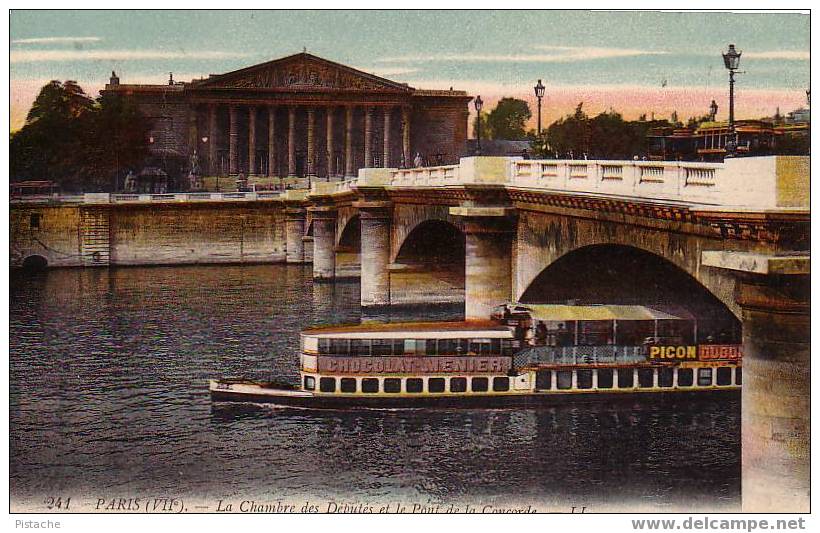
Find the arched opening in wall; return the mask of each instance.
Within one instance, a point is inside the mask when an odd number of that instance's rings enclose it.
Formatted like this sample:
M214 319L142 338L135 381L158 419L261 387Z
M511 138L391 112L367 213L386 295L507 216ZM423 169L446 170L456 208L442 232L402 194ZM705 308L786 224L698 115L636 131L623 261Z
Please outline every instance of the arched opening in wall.
M360 252L361 248L361 225L359 215L354 215L345 225L335 249L335 274L336 278L359 278L361 274Z
M741 323L726 305L688 273L662 257L633 247L618 245L592 245L573 251L555 261L538 275L520 297L521 303L596 304L638 305L688 314L696 319L699 340L711 339L715 342L740 343Z
M391 301L394 304L443 303L460 303L464 301L465 270L465 237L462 231L451 223L439 220L429 220L417 225L404 240L390 269Z
M48 266L48 262L46 258L42 256L38 255L32 255L26 257L23 261L22 268L27 271L36 272L45 270Z

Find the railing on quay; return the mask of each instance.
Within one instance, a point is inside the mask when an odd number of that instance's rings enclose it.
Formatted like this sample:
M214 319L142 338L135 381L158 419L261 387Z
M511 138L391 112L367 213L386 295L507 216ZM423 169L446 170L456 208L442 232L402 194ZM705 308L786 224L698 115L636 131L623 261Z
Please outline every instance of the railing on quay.
M151 194L135 193L99 193L36 195L14 196L10 199L12 203L54 203L77 204L116 204L139 203L195 202L199 201L222 202L277 200L283 197L283 193L276 191L259 191L255 192L202 192Z

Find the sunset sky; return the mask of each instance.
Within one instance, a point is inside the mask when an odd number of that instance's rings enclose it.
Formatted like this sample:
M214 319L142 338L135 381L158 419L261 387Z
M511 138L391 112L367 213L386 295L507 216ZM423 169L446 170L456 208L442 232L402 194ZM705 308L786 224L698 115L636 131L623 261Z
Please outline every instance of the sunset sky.
M76 80L94 97L115 69L122 83L165 83L171 70L178 81L222 73L306 50L316 55L420 88L454 88L481 95L489 110L501 96L515 96L534 101L532 86L539 77L546 86L544 124L570 112L581 100L589 114L613 108L632 119L643 113L661 118L676 111L681 118L705 114L712 99L718 101L720 119L728 114L728 82L720 53L732 42L743 52L736 90L736 112L738 119L773 115L778 105L783 113L805 105L809 80L809 15L793 14L540 11L322 11L12 11L10 22L11 130L19 128L39 88L51 79Z

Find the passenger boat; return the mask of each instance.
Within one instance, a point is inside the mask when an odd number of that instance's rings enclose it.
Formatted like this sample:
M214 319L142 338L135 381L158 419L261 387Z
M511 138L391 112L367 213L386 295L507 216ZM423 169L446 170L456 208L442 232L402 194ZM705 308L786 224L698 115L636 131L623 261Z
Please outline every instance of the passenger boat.
M489 321L370 324L310 328L301 333L300 387L235 379L210 380L210 392L213 400L267 403L290 407L347 409L358 408L469 407L524 406L569 401L634 397L639 394L664 395L739 391L742 381L742 348L730 334L698 339L698 321L689 314L642 306L564 305L511 304L500 307Z

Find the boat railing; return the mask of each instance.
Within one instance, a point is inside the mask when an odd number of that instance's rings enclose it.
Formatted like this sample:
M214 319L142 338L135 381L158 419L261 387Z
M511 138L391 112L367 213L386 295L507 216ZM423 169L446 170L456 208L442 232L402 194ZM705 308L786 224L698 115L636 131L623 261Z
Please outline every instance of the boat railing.
M588 346L577 345L579 346L534 346L526 348L515 355L515 365L519 367L539 363L572 364L623 363L645 361L647 357L647 346L626 346L610 345Z

